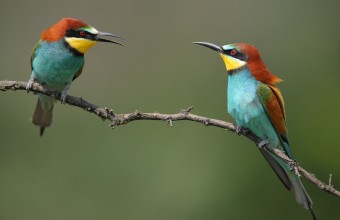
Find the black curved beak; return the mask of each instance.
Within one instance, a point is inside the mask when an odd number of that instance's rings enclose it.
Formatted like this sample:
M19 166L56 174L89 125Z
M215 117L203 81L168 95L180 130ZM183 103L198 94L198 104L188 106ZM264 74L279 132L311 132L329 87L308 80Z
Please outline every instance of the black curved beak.
M106 38L101 38L101 36L107 36L121 39L124 39L116 35L109 33L104 32L100 32L96 35L95 40L99 42L104 42L113 43L119 45L124 46L124 45L118 42L112 40L104 39Z
M223 53L223 51L222 47L219 46L211 43L205 42L194 42L192 43L197 44L203 46L204 46L211 49L220 52L218 53Z

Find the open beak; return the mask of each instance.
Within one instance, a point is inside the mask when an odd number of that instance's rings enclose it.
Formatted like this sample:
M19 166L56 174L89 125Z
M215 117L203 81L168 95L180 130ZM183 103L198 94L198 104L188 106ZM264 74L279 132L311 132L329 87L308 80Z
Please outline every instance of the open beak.
M205 42L192 42L195 44L201 45L207 47L211 49L220 52L218 53L223 53L223 49L219 46L211 43Z
M122 38L116 35L109 33L104 32L100 32L96 35L95 39L96 41L101 42L107 42L117 44L123 46L124 46L124 45L120 43L115 41L102 38L100 37L105 36L110 36L108 37L118 38L122 39Z

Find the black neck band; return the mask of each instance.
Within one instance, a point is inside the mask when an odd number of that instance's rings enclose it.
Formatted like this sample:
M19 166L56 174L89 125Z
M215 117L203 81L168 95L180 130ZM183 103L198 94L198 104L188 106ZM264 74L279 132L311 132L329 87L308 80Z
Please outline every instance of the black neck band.
M246 65L244 65L240 67L239 68L228 71L228 75L233 75L238 73L243 70L248 66Z

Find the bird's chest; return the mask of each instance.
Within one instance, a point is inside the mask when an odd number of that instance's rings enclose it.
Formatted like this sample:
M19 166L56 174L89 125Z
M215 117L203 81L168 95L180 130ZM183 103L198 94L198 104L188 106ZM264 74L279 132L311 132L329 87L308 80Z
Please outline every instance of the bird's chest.
M232 116L235 120L238 125L247 127L251 120L257 117L262 113L263 113L263 109L259 99L256 92L258 83L248 70L244 70L244 71L237 73L228 76L228 111Z
M70 52L68 48L66 48L64 44L59 42L55 42L49 43L43 42L40 47L35 51L36 55L32 63L33 71L36 79L41 83L45 84L50 87L55 88L63 87L66 84L71 81L74 75L79 71L82 66L84 62L84 56L76 56Z

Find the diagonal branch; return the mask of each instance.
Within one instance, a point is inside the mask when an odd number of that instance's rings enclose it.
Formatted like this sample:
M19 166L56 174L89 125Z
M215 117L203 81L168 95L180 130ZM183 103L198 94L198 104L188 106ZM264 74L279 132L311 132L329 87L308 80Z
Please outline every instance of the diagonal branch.
M150 113L145 113L137 111L125 114L116 114L111 110L107 108L102 108L85 100L80 97L67 96L65 102L70 105L76 106L96 115L103 120L110 120L110 127L114 128L114 127L138 120L159 120L167 122L171 126L173 125L173 121L185 120L197 122L201 123L206 126L214 126L245 136L259 146L262 140L257 137L246 129L243 129L239 132L234 124L220 120L208 118L190 113L193 107L181 110L179 113L174 114ZM282 151L265 146L266 150L270 151L288 163L296 173L297 175L301 175L319 188L333 195L340 197L340 191L336 190L331 184L331 174L330 176L328 184L323 182L307 171L294 161L287 157ZM0 82L0 91L14 90L26 90L27 82L15 81L9 81L5 80ZM60 99L60 92L47 89L35 82L30 90L31 91L47 95L53 97L58 100Z

